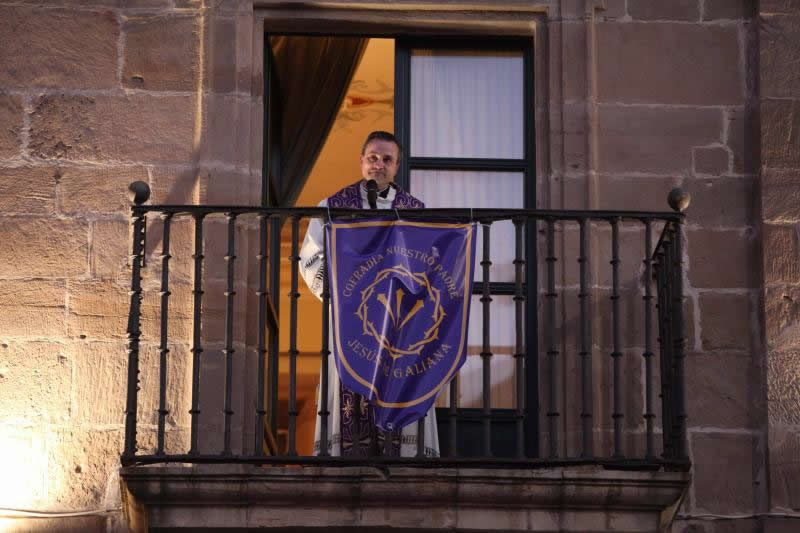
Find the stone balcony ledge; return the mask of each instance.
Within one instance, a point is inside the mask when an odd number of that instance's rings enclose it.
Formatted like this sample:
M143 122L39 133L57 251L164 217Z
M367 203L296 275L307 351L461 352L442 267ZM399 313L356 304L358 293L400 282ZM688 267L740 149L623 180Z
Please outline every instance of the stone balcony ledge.
M388 526L398 531L667 531L689 483L689 472L652 472L608 470L596 465L530 469L374 467L261 467L249 465L196 465L192 466L135 466L120 470L126 514L134 531L162 531L225 528L247 529L260 528L282 531L301 531L324 527L344 531L377 531Z

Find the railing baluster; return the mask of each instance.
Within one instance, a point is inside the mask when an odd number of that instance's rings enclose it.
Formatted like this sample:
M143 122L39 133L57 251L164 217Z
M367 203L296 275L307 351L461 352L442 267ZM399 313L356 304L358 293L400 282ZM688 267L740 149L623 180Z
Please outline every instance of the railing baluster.
M522 218L515 218L514 222L515 234L515 257L514 261L515 271L515 293L514 297L515 309L515 351L514 355L515 365L516 399L516 439L517 457L521 458L525 457L524 413L525 403L524 370L524 358L525 354L524 337L523 307L525 298L523 288L523 274L525 265L523 243L523 226L526 221Z
M457 442L457 430L458 408L458 374L450 381L449 392L449 405L448 416L449 438L449 445L450 457L458 457Z
M417 421L417 452L416 456L419 458L425 457L425 420L427 416L426 414L424 417Z
M483 307L483 337L481 357L483 364L483 400L482 404L483 430L483 448L484 456L488 457L492 455L491 446L491 360L492 356L490 342L490 306L492 299L490 295L490 269L491 265L490 254L490 223L483 223L483 257L480 264L483 268L483 288L481 300Z
M193 300L193 343L191 351L193 355L192 364L192 404L190 412L191 416L191 431L189 455L194 455L199 453L198 447L199 419L200 412L199 403L202 344L202 270L204 257L203 252L203 231L204 213L194 213L195 228L194 239L194 252L193 257L194 263Z
M228 250L224 258L227 264L226 309L226 328L225 332L226 340L224 352L225 358L225 378L224 401L224 445L223 454L228 456L232 454L231 441L231 425L233 412L232 407L232 391L233 357L235 350L233 346L234 306L234 298L236 293L234 289L235 246L236 214L230 213L226 216L228 223Z
M653 355L652 348L652 278L653 274L652 267L652 230L651 219L646 219L645 224L645 252L644 256L645 272L644 283L645 287L644 304L645 338L645 349L643 355L645 366L645 410L644 415L646 426L646 458L651 460L654 456L653 437L653 423L655 416L652 410L652 359Z
M290 300L289 365L290 363L289 374L288 436L288 456L297 456L296 443L296 424L298 412L296 402L296 383L297 361L298 352L297 347L297 306L300 295L298 288L298 267L300 258L298 249L299 217L292 217L291 244L291 286L289 296Z
M686 418L685 407L684 372L684 348L685 344L683 314L683 285L682 266L683 262L682 251L682 226L680 222L674 222L674 255L671 270L674 277L673 289L674 293L673 320L675 331L674 339L675 375L675 401L677 432L676 438L677 454L677 459L686 459L687 455L686 448L686 439L685 422Z
M266 354L267 291L266 287L267 279L267 215L261 213L259 217L259 253L257 257L259 264L258 316L257 351L257 402L255 422L254 452L255 456L264 456L264 446L263 442L265 437L264 418L266 414L265 403L265 376L266 366L265 362Z
M141 334L140 325L140 317L142 296L141 281L141 261L144 254L143 239L144 226L146 222L144 214L135 214L133 218L133 248L131 258L132 277L130 297L130 309L127 328L128 346L128 360L127 393L125 425L125 443L123 457L130 460L136 455L137 435L136 423L137 413L139 361L139 347ZM137 204L143 203L146 199L141 201L136 200ZM132 191L134 183L131 187Z
M613 456L621 459L624 455L622 448L622 423L623 419L622 406L622 385L620 373L620 359L622 355L620 341L620 318L619 267L620 262L619 253L619 219L615 218L611 220L612 236L612 257L611 261L612 271L612 342L613 346L611 355L613 364L613 411L612 415L614 436L614 447Z
M320 445L319 456L326 456L330 455L328 451L328 418L329 414L328 397L329 378L328 373L328 361L330 352L329 347L329 305L330 301L329 286L329 275L327 265L328 250L327 247L327 238L323 237L323 266L322 264L323 274L322 309L322 344L320 352L321 356L321 373L320 402L318 414L320 418Z
M663 242L663 253L660 268L662 289L662 294L660 298L660 304L662 311L663 328L661 341L662 349L661 371L663 424L664 438L664 451L665 457L674 458L673 440L672 379L672 316L671 285L669 271L669 266L671 262L671 243L667 237Z
M267 425L271 443L274 448L272 453L278 454L277 442L275 438L277 434L279 386L280 368L279 323L280 289L281 253L281 226L282 222L279 217L270 218L270 239L269 284L270 300L268 325L269 323L268 373L270 380L267 386L269 393L267 404L268 408Z
M559 353L557 349L555 334L556 324L556 300L557 296L555 282L555 264L557 260L555 253L555 237L554 222L551 218L547 220L547 255L546 259L547 267L547 351L549 366L549 399L547 415L548 419L549 443L549 457L554 458L558 457L558 448L557 425L559 414L557 406L557 358Z
M170 234L172 214L163 214L161 218L163 227L161 261L162 266L160 296L161 300L160 317L159 376L159 407L158 412L157 455L163 455L165 446L165 429L166 417L169 413L166 402L167 378L167 357L169 352L168 343L168 327L169 299L170 295L169 286Z
M580 265L580 291L578 296L580 301L580 350L579 355L581 359L581 397L582 401L581 408L582 430L582 457L593 457L592 406L591 373L589 318L588 259L588 237L587 222L586 218L580 218L580 249L578 261Z

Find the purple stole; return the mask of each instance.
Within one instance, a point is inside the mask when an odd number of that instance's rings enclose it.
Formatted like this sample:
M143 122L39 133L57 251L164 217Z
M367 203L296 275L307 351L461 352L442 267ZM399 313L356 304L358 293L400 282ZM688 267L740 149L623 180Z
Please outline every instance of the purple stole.
M342 456L353 456L364 457L385 455L399 457L402 440L401 430L388 432L375 427L374 410L365 397L344 388L340 381L340 411L341 450ZM328 207L362 209L361 180L342 189L327 199ZM395 197L392 203L392 209L424 208L424 203L397 187Z

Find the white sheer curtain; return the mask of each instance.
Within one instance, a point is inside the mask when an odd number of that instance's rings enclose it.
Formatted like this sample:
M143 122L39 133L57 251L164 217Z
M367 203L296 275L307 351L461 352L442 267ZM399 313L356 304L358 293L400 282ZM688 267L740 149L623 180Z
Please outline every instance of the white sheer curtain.
M411 57L411 93L410 156L421 157L520 159L524 157L523 114L523 61L521 52L505 52L433 50L414 50ZM427 207L520 208L524 206L524 178L521 172L443 170L412 170L410 174L411 193L425 201ZM514 304L511 296L492 296L490 339L492 353L492 407L510 408L515 406L515 364L512 357L515 338ZM482 400L482 305L477 296L473 297L469 329L469 356L459 378L459 407L481 407ZM514 282L514 229L511 222L499 222L491 225L490 246L492 265L490 279L496 282ZM482 228L478 233L475 283L479 283L483 277L478 263L481 257L483 233ZM439 398L438 405L447 406L449 401L447 392Z
M410 95L411 101L410 146L409 151L412 156L483 158L523 158L523 116L523 58L521 52L443 50L413 50L411 57Z

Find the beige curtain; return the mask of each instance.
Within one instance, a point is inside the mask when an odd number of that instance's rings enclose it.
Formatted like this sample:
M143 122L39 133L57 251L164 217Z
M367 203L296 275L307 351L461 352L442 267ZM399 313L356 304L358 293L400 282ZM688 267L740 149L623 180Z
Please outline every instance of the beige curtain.
M367 39L357 38L290 36L272 36L269 40L272 51L278 84L279 109L281 114L280 131L281 162L280 181L276 186L279 205L286 206L293 205L308 176L333 124L350 82L367 44Z

